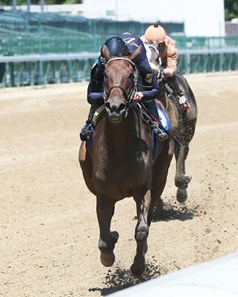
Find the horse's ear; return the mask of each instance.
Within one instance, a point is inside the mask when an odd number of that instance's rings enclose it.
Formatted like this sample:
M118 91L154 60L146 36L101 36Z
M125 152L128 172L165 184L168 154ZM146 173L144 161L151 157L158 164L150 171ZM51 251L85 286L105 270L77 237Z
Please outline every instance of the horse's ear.
M109 51L107 46L104 44L101 50L101 54L103 58L104 57L106 60L110 60L111 59L111 55Z
M140 54L142 49L141 44L130 57L130 61L131 59L132 61Z

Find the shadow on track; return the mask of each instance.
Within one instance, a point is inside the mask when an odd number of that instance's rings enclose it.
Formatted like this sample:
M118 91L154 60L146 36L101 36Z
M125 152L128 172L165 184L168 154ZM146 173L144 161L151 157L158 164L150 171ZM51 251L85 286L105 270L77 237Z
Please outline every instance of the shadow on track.
M153 212L153 222L164 221L178 220L182 221L191 220L196 216L198 216L198 213L197 208L199 207L193 208L194 209L189 208L185 205L177 204L176 201L173 205L165 203L163 205L163 209L155 207L155 208Z
M129 270L120 268L118 264L115 268L111 269L109 269L107 275L105 279L105 288L89 288L89 291L97 291L101 292L101 296L105 296L119 291L149 280L160 276L166 274L166 271L161 271L158 266L153 263L149 262L148 261L146 270L144 274L141 278L136 278L132 276Z

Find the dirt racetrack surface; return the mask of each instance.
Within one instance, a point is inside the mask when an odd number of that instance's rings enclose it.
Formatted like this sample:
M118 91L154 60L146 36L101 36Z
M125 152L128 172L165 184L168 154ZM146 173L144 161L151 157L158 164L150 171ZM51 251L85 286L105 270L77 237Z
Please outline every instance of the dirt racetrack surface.
M104 296L140 282L172 272L188 266L238 251L238 184L237 180L238 158L238 72L233 72L226 73L200 74L186 76L196 96L199 112L196 133L191 143L187 164L187 174L193 177L188 189L188 201L184 204L179 204L175 199L176 189L174 183L175 165L173 160L170 168L168 181L163 196L165 207L163 218L152 223L148 241L147 270L143 278L139 280L133 278L129 272L135 253L134 228L135 205L133 199L125 199L117 204L112 228L121 234L115 249L116 261L112 268L106 268L101 265L97 246L99 237L94 197L85 186L78 162L78 150L80 143L78 133L86 118L89 107L85 99L87 83L72 84L0 90L0 209L0 296L6 297L77 296L87 297L94 296Z

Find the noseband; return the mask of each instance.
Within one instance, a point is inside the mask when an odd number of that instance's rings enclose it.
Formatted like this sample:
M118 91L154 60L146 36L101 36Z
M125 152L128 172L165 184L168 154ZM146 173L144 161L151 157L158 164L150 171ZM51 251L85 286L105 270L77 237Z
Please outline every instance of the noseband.
M129 92L128 92L118 84L115 84L111 86L107 93L106 93L104 88L104 101L106 102L108 99L112 90L116 88L120 89L126 99L126 100L128 107L137 91L138 82L139 74L138 70L134 62L133 63L130 59L121 57L115 57L108 60L107 64L115 60L123 60L127 61L132 65L134 70L133 73L132 83L132 87Z

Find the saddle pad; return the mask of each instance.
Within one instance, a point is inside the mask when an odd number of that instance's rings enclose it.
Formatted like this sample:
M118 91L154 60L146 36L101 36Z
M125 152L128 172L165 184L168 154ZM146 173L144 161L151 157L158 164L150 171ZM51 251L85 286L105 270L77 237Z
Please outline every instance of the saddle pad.
M164 111L159 107L157 106L158 113L160 121L162 125L166 130L170 130L171 128L170 122L168 117Z

